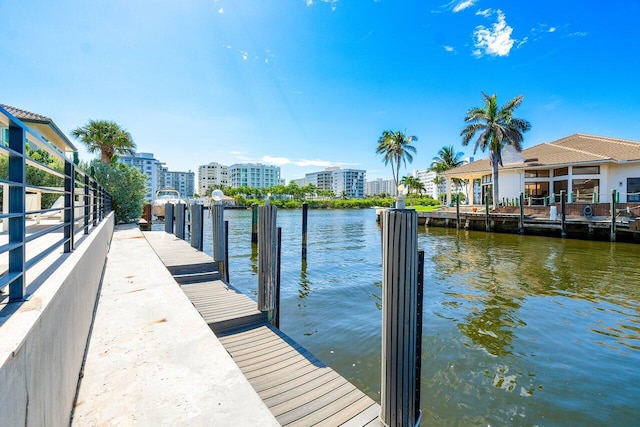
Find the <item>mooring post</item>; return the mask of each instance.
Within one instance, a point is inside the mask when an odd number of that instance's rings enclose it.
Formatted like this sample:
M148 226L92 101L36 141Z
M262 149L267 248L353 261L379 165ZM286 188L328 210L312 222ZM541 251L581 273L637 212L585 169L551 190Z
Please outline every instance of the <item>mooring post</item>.
M485 195L485 228L488 233L490 230L490 224L489 215L490 217L489 210L489 195L487 192Z
M191 246L200 251L204 250L203 249L203 225L204 213L203 215L204 206L199 204L192 204L191 207L191 221L190 242Z
M564 238L566 237L566 194L564 190L561 190L560 194L561 202L561 237Z
M277 247L276 284L276 307L273 325L277 328L280 329L280 299L281 277L281 251L282 231L281 227L277 227Z
M302 260L305 261L307 260L307 235L308 213L308 203L304 202L302 205Z
M174 216L174 205L170 203L166 203L164 206L164 210L165 210L164 214L165 226L165 232L170 233L168 234L173 234Z
M520 192L519 203L520 213L519 222L519 233L524 235L524 193Z
M185 208L187 206L183 203L179 203L175 205L175 234L177 238L184 239L185 235Z
M617 190L613 189L611 195L610 211L611 215L611 220L610 241L613 241L612 242L616 240L616 191Z
M458 194L454 197L456 197L456 228L459 229L460 227L460 195Z
M223 280L226 278L225 265L225 246L226 241L225 237L224 218L224 206L220 203L216 202L211 207L212 229L213 257L217 265L220 276Z
M420 379L417 375L418 343L422 337L417 335L418 303L418 269L417 222L418 216L415 210L399 209L389 209L383 213L383 247L382 265L383 269L382 288L382 343L381 404L380 420L386 427L417 426L420 420L420 412L416 405L416 393Z
M422 343L423 309L424 281L424 256L425 254L423 250L418 250L418 268L417 309L416 324L417 328L416 337L416 385L415 402L414 406L415 410L415 419L419 421L421 418L420 404L421 390L421 375Z
M251 242L253 243L257 243L258 241L258 205L254 203L253 205L252 203L252 221Z
M225 220L224 223L225 250L224 259L225 269L224 267L225 274L225 278L227 283L230 283L229 268L229 221Z
M268 319L273 323L273 313L277 312L276 299L277 269L277 234L276 225L277 207L270 205L266 205L258 207L258 310L268 313Z

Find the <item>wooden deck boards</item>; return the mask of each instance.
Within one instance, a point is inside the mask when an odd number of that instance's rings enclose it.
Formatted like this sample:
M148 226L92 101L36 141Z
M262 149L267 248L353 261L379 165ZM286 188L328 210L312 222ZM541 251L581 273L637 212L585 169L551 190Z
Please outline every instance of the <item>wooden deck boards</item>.
M216 265L209 256L192 248L184 241L164 232L144 232L145 236L164 264L172 274L194 306L209 325L251 384L280 423L285 426L309 426L313 425L332 426L344 425L353 426L381 426L378 419L379 405L293 340L267 322L266 314L258 311L256 302L219 279Z

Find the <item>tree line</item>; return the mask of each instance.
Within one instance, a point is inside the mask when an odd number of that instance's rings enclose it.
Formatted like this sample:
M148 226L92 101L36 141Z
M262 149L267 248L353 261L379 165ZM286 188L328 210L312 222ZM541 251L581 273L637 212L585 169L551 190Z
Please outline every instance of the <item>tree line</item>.
M140 217L146 188L146 176L136 169L115 161L119 155L135 154L136 146L131 134L114 122L105 120L90 120L86 125L72 130L71 135L85 145L90 153L100 153L100 159L80 166L93 173L101 184L112 194L118 222L128 222ZM530 122L514 117L514 112L522 103L523 95L517 96L500 107L496 95L488 95L482 92L483 105L469 109L464 118L466 125L460 133L462 145L466 146L477 136L474 142L474 155L479 148L482 152L489 151L492 168L492 187L494 208L499 198L498 167L502 165L502 149L509 144L518 151L522 151L523 133L531 129ZM419 200L425 186L414 176L400 176L401 166L411 163L418 149L412 144L418 141L417 137L404 132L384 130L378 140L376 154L381 155L385 164L391 167L395 187L404 186L408 197L413 197L417 202L430 204L431 200ZM237 201L262 200L268 195L282 205L299 203L304 200L327 201L337 198L332 191L319 189L311 183L300 187L294 181L286 185L278 185L264 189L245 187L217 187ZM440 173L461 166L463 153L455 151L452 144L441 148L428 169ZM43 153L30 153L53 168L60 167ZM45 185L47 181L42 177L35 177L36 185ZM454 177L453 184L462 185L467 183ZM343 193L336 199L345 201L347 195ZM207 189L207 196L216 188ZM379 203L386 203L385 199L379 199ZM0 170L4 166L0 159Z

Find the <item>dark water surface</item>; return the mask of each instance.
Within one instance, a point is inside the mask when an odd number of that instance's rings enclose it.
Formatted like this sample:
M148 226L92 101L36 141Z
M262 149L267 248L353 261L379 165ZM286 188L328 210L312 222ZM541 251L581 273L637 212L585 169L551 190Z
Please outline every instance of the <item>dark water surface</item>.
M640 425L640 245L572 240L420 227L419 245L425 252L425 278L422 385L423 425L437 426L498 425L519 425L562 426ZM301 263L301 211L277 211L283 244L281 329L379 402L381 337L381 256L379 230L373 210L309 210L308 263ZM230 283L255 298L257 291L257 255L250 241L251 211L224 211L229 223ZM209 222L205 251L212 254Z

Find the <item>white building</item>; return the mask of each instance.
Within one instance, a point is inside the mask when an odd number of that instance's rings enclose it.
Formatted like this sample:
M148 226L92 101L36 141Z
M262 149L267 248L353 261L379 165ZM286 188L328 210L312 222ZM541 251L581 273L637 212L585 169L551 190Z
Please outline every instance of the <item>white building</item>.
M520 154L506 147L503 154L503 165L498 169L499 195L500 199L515 199L523 192L526 199L531 198L533 204L542 204L550 199L559 200L560 192L565 192L568 196L568 202L610 202L612 190L619 192L619 202L623 203L640 201L640 142L582 134L575 134L556 141L540 144L524 150ZM489 159L483 159L454 169L441 174L448 179L456 178L469 179L479 191L474 191L474 204L482 204L485 194L492 194L492 169Z
M145 196L145 201L150 202L154 200L156 192L161 188L164 187L164 182L162 174L163 164L155 158L153 153L137 153L131 157L127 155L118 157L120 161L130 166L135 167L141 172L147 176L147 193Z
M423 194L427 195L437 200L439 192L439 187L434 181L437 175L437 173L433 171L425 170L417 170L412 172L412 176L416 177L422 184L425 189Z
M305 175L305 180L306 184L312 184L321 190L332 190L335 196L340 197L344 194L348 198L364 198L365 194L365 185L366 171L362 170L348 169L341 169L338 167L331 167L322 171L310 173Z
M298 179L290 180L290 182L294 183L300 187L302 187L306 185L306 180L305 178L302 178Z
M338 170L340 168L328 168L323 171L309 173L305 174L305 180L306 184L312 184L320 190L329 190L333 191L333 180L332 178L334 170Z
M228 184L232 187L240 187L245 186L257 188L266 188L275 186L280 183L280 170L279 166L265 165L258 163L250 163L248 164L235 164L228 167Z
M228 186L228 167L215 162L212 162L207 165L201 165L198 169L198 192L200 195L204 195L209 187L218 186Z
M365 187L365 195L369 196L373 196L382 194L386 194L394 197L397 193L397 189L395 183L393 179L383 180L382 178L378 178L374 181L367 181Z
M170 171L163 167L163 179L164 185L162 186L166 188L168 187L173 188L179 191L181 196L186 198L194 196L194 186L195 174L191 171L186 172L174 171Z

